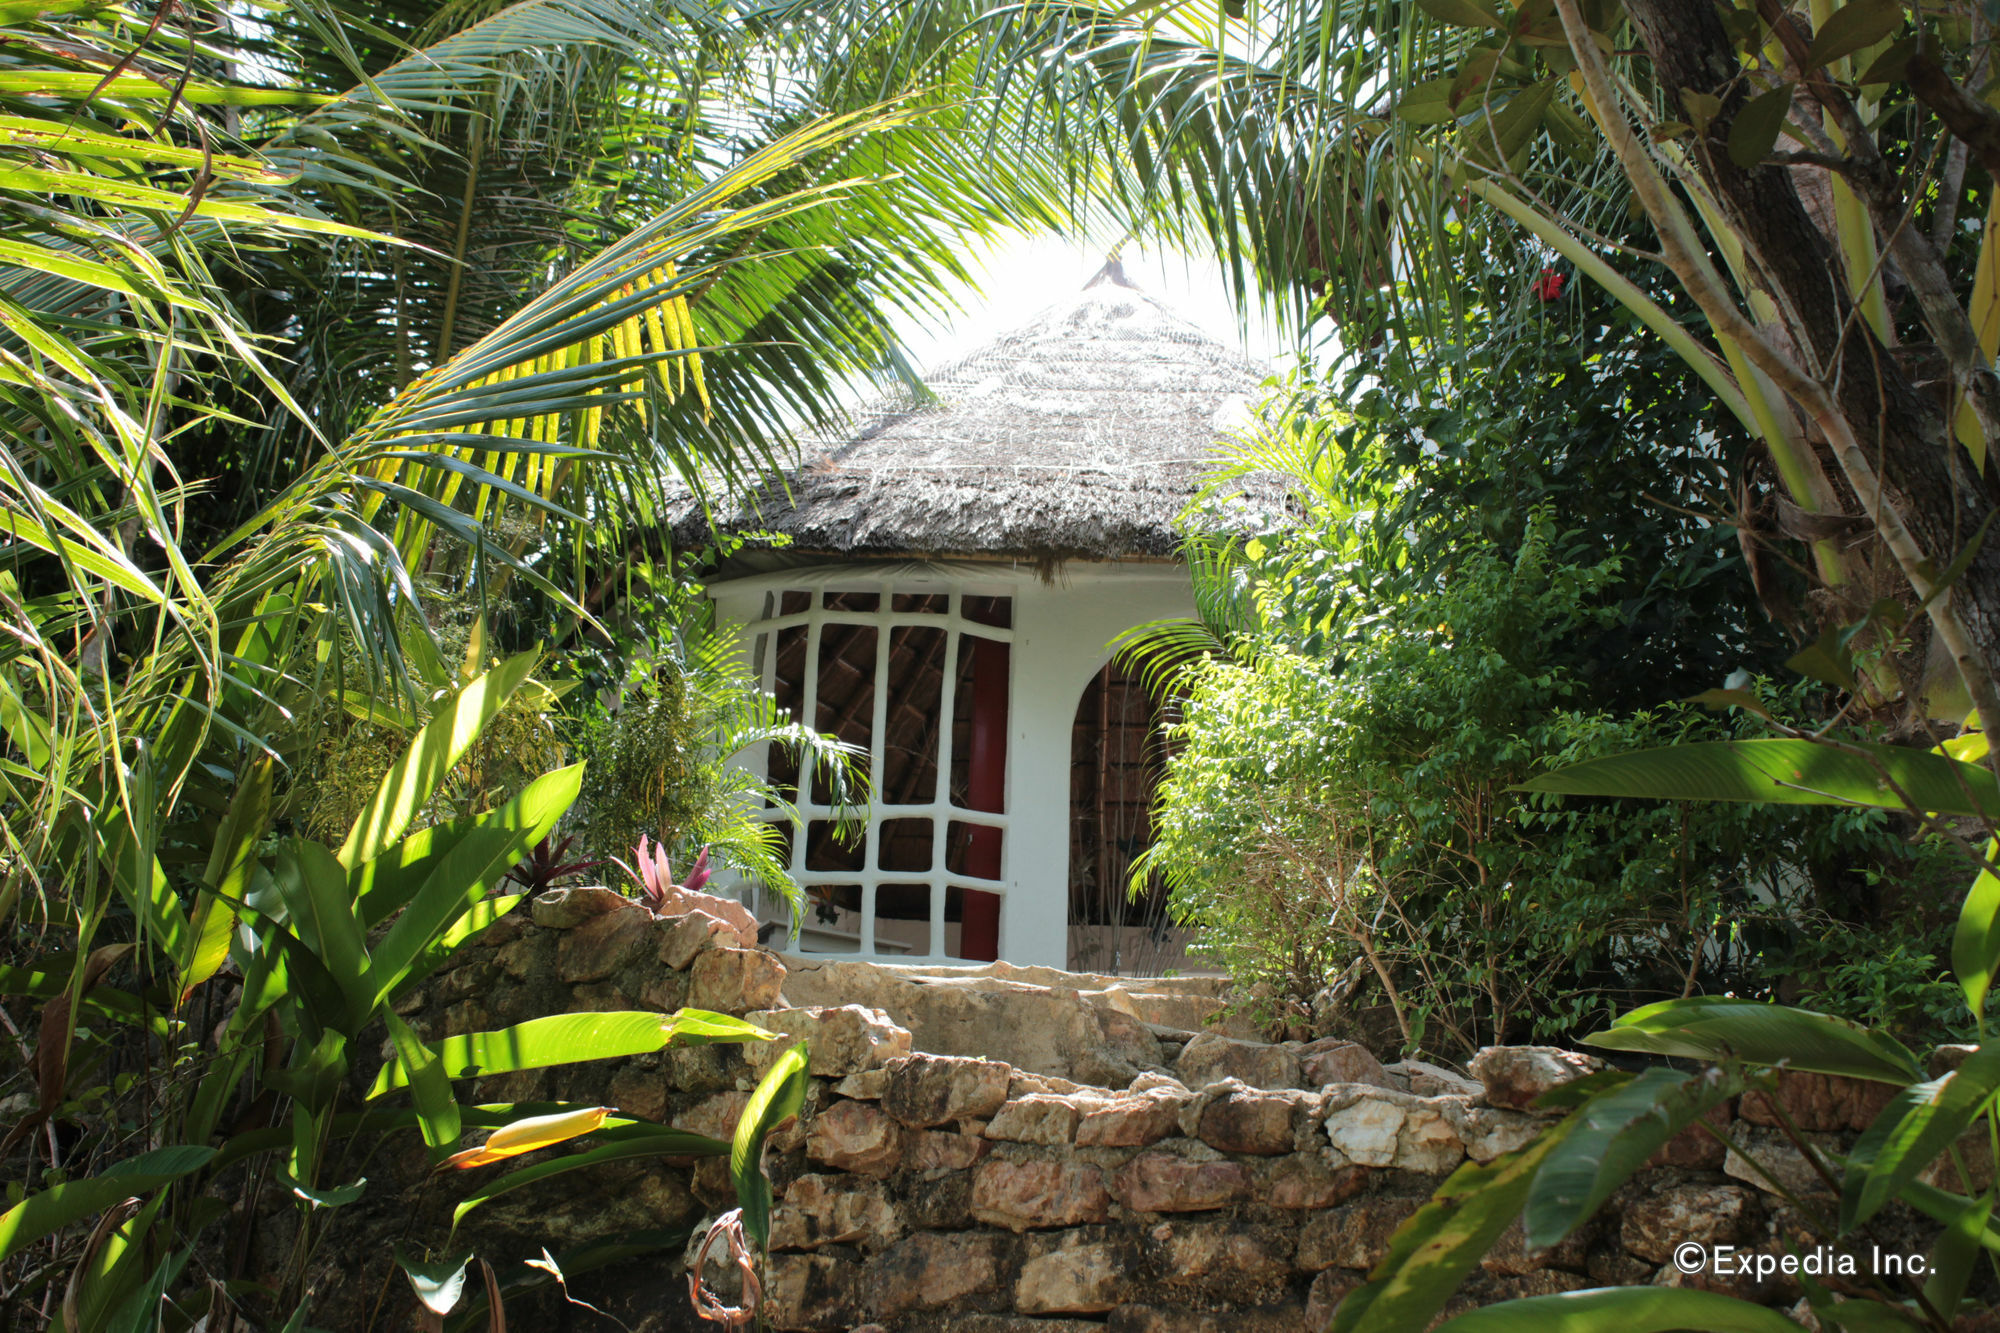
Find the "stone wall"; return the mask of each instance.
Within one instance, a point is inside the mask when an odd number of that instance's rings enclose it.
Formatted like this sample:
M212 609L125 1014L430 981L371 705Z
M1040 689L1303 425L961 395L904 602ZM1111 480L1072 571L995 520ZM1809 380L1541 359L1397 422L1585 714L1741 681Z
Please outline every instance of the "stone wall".
M552 894L495 926L408 1006L411 1023L431 1038L566 1010L708 1007L812 1040L811 1089L801 1119L772 1138L766 1164L778 1193L765 1310L777 1329L964 1330L969 1333L1205 1333L1316 1330L1384 1252L1389 1235L1461 1161L1487 1161L1530 1140L1547 1121L1525 1107L1542 1091L1589 1071L1591 1058L1547 1047L1482 1051L1469 1078L1418 1062L1384 1066L1360 1046L1339 1042L1265 1044L1186 1026L1191 993L1066 975L925 978L909 971L878 984L849 972L852 987L910 1010L838 1003L824 974L812 981L813 1005L788 1003L786 965L719 914L660 918L601 889ZM1526 1253L1517 1227L1459 1293L1458 1306L1598 1285L1697 1282L1784 1307L1802 1295L1790 1280L1683 1278L1668 1261L1684 1239L1776 1252L1812 1242L1770 1183L1709 1136L1693 1130L1674 1140L1590 1225L1552 1252ZM735 1203L722 1160L632 1163L562 1177L487 1205L460 1236L500 1267L579 1242L690 1229ZM635 1114L726 1138L758 1077L782 1045L683 1047L632 1060L480 1079L478 1100L595 1099ZM691 1328L680 1248L576 1279L571 1290L643 1330ZM420 1244L448 1212L454 1189L426 1186L422 1151L413 1147L384 1173L390 1182L340 1219L350 1237L391 1227ZM1838 1149L1872 1116L1885 1089L1801 1075L1783 1082L1777 1098L1802 1129ZM1811 1196L1825 1189L1755 1095L1715 1119L1726 1138L1757 1150L1785 1186ZM978 1058L945 1020L968 993L1014 997L979 1001L976 1012L1028 1016L1004 1042L1024 1063ZM383 1287L350 1267L328 1272L319 1324L360 1329L352 1294L372 1302ZM1891 1216L1881 1241L1923 1248L1915 1223ZM575 1307L541 1305L528 1327L565 1328ZM951 1053L914 1049L912 1027L959 1048Z

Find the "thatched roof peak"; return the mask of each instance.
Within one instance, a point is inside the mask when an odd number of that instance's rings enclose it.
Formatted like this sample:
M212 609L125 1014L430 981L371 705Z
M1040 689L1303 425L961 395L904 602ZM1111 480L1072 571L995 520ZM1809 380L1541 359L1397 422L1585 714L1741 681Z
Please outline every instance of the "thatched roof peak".
M1131 283L1115 256L1078 294L1043 311L1029 323L928 376L929 400L898 392L861 410L845 435L807 445L785 488L774 483L721 517L725 528L761 528L788 533L795 552L845 556L1003 556L1039 560L1167 557L1174 551L1173 518L1193 495L1220 442L1244 422L1269 370L1197 329ZM699 541L705 526L696 511L675 526L683 540Z

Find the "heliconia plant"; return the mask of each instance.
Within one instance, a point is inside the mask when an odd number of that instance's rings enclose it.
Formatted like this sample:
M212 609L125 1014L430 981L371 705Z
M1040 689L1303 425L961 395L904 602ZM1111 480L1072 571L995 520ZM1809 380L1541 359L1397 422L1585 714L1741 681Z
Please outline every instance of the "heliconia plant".
M1981 1042L1957 1067L1932 1077L1920 1055L1889 1033L1821 1013L1731 996L1696 996L1643 1006L1583 1040L1600 1049L1708 1062L1702 1069L1607 1070L1544 1095L1542 1108L1568 1111L1530 1144L1487 1164L1461 1166L1392 1237L1387 1257L1339 1307L1329 1333L1399 1333L1436 1326L1440 1333L1541 1333L1614 1328L1626 1333L1695 1329L1737 1333L1792 1333L1801 1326L1774 1310L1718 1293L1684 1288L1602 1288L1504 1302L1433 1324L1459 1283L1517 1218L1529 1250L1555 1245L1590 1218L1652 1154L1685 1129L1716 1133L1703 1117L1745 1090L1770 1088L1782 1069L1866 1080L1897 1089L1844 1158L1818 1147L1786 1121L1789 1141L1839 1196L1825 1207L1761 1173L1826 1245L1853 1243L1892 1201L1904 1204L1942 1229L1923 1274L1863 1274L1838 1290L1809 1280L1802 1284L1820 1328L1948 1330L1985 1307L1967 1297L1976 1271L2000 1261L1992 1146L2000 1137L2000 1038L1987 1033L1988 1004L2000 962L2000 836L1989 840L1961 909L1951 967ZM2000 821L2000 791L1989 771L1969 761L1987 750L1984 732L1973 732L1926 752L1803 736L1670 747L1586 761L1524 783L1525 790L1573 796L1789 802L1902 810L1934 826L1942 815Z
M214 1213L198 1203L218 1172L261 1161L292 1201L299 1240L277 1305L303 1318L302 1279L330 1212L362 1198L369 1182L336 1176L336 1146L354 1137L417 1130L441 1171L456 1172L587 1139L586 1150L519 1168L474 1186L454 1208L453 1227L490 1199L575 1169L635 1157L727 1155L732 1144L584 1105L462 1104L453 1082L498 1073L649 1053L677 1043L774 1041L773 1035L736 1017L699 1010L594 1012L543 1016L504 1029L423 1040L394 1007L465 942L518 907L529 895L500 892L510 870L554 829L579 792L581 764L548 773L493 809L447 824L411 829L469 745L529 677L538 655L529 651L475 675L439 706L384 778L338 848L269 833L271 767L253 765L219 827L207 888L190 914L172 897L144 831L116 821L105 832L106 858L142 926L176 963L171 992L183 996L231 962L242 977L242 1000L222 1027L175 1127L178 1140L29 1193L0 1216L0 1264L48 1237L97 1216L106 1239L86 1246L78 1273L88 1269L85 1333L117 1327L180 1293L174 1283ZM64 1106L69 1038L80 1012L172 1036L186 1024L101 981L133 946L101 948L74 988L48 986L43 1014L41 1103L15 1126L8 1143L23 1142ZM469 1255L456 1264L403 1256L418 1301L439 1318L460 1303ZM351 1063L386 1027L394 1052L362 1100L406 1109L348 1106ZM798 1106L794 1062L780 1058L757 1138ZM277 1127L245 1128L229 1114L244 1097L282 1110ZM9 968L0 981L17 990L39 984ZM461 1149L465 1133L482 1130L483 1142Z

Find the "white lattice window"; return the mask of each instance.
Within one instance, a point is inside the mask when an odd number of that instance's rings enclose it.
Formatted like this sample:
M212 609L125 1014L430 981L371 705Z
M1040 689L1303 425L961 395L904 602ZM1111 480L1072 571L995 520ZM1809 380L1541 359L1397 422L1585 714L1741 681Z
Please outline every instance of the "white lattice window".
M863 836L841 842L824 780L808 780L796 799L800 820L785 829L791 874L808 895L798 937L786 947L805 953L869 955L907 961L994 958L1007 889L1006 740L1014 605L1004 591L967 591L963 585L878 578L827 582L822 578L765 592L761 617L746 628L761 682L794 717L864 750L874 797ZM789 795L801 778L792 759L773 746L766 771ZM758 904L761 917L791 924L783 903L769 896Z

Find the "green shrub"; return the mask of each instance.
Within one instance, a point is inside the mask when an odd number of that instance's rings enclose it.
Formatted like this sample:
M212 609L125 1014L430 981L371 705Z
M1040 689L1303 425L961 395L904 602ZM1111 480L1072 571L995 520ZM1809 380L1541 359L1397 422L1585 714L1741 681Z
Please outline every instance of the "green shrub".
M1461 1054L1491 1041L1562 1037L1637 1003L1731 987L1765 988L1799 962L1800 922L1832 920L1844 871L1911 873L1911 857L1885 813L1726 805L1668 805L1530 795L1509 790L1544 768L1612 752L1732 734L1726 720L1683 704L1625 716L1574 707L1584 688L1566 661L1575 640L1617 612L1599 601L1618 564L1565 556L1545 512L1510 558L1487 542L1470 546L1426 588L1360 617L1334 654L1309 654L1268 632L1249 650L1187 668L1176 750L1158 798L1155 844L1145 865L1165 875L1176 919L1199 929L1199 947L1223 958L1239 982L1295 1009L1351 967L1375 979L1410 1048ZM1820 969L1823 1002L1880 1005L1851 974ZM1774 710L1800 708L1763 687Z

